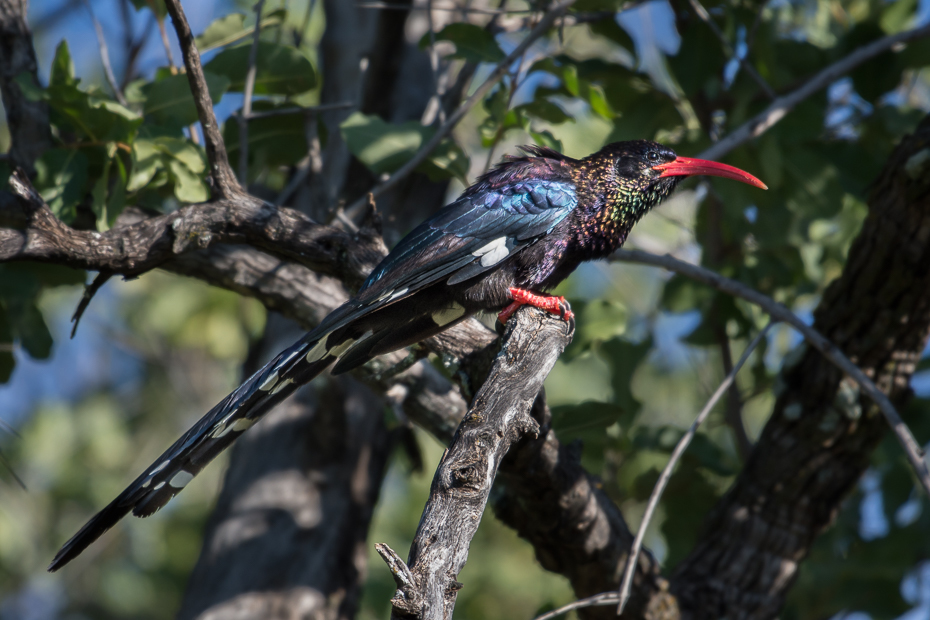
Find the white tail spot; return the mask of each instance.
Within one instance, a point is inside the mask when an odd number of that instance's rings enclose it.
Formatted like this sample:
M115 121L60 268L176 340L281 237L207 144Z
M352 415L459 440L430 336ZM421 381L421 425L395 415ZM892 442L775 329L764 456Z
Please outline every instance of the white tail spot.
M272 389L277 382L279 376L277 371L265 379L265 380L259 387L259 391L268 391Z
M306 360L309 363L313 363L318 361L324 357L328 353L326 346L329 334L327 334L307 353Z
M293 378L288 378L278 384L271 392L272 395L276 394L283 390L287 386L293 382Z
M329 353L334 357L338 357L344 353L350 346L356 342L356 340L350 338L333 348Z
M187 471L181 470L174 475L169 482L170 486L177 489L183 489L195 476Z

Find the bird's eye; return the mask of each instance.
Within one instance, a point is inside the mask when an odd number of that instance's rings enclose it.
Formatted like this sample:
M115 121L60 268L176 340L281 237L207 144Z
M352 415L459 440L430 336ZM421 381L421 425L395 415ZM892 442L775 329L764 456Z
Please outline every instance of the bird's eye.
M658 153L654 151L649 151L646 156L649 161L652 162L658 161L659 157Z

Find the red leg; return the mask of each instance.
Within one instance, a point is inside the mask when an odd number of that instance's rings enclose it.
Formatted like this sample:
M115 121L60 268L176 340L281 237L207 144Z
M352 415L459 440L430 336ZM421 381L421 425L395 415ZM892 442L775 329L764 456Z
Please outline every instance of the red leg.
M498 316L498 320L504 325L518 308L524 305L530 305L558 315L566 321L573 322L574 316L565 298L561 296L553 296L534 293L529 291L513 287L509 289L513 302L504 309Z

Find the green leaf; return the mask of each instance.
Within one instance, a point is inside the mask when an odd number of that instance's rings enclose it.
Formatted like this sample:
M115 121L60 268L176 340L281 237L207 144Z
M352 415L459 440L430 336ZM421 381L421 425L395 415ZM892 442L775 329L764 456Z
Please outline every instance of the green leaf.
M209 197L209 191L202 177L194 172L181 161L177 159L168 159L168 167L174 186L174 193L178 200L183 203L197 203L206 201Z
M887 34L894 34L903 30L910 25L914 18L918 4L918 0L898 0L888 4L882 12L879 21L882 30Z
M257 51L254 94L274 94L293 95L307 91L316 85L315 72L311 63L301 51L293 47L260 40ZM226 77L229 81L229 91L243 92L250 56L251 42L221 51L205 66L204 70Z
M545 146L553 149L559 152L563 152L564 148L562 142L553 135L550 131L546 130L538 132L530 130L529 133L535 143L541 146Z
M545 99L534 99L533 101L516 107L515 109L535 118L539 119L552 124L560 124L573 119L557 105Z
M182 127L198 121L197 112L186 73L167 77L143 86L141 90L145 98L144 111L147 118L162 126ZM230 89L230 81L227 77L205 70L204 74L211 99L215 106L221 99L223 94Z
M434 133L434 129L424 127L415 121L398 124L390 124L375 116L367 116L357 111L344 121L340 128L350 151L363 163L376 174L390 173L398 169L412 157L426 140ZM443 140L426 161L417 170L428 174L433 178L446 178L454 176L464 181L468 168L468 159L462 150L450 140Z
M501 50L492 34L483 28L473 24L455 22L446 26L439 32L435 34L435 40L442 40L449 41L455 44L456 50L451 57L473 62L499 63L506 58L506 54ZM428 32L419 42L420 49L426 49L430 44L430 37Z
M130 192L135 192L148 184L159 170L163 167L161 151L154 141L146 139L138 139L132 144L131 157L131 170L126 189Z
M76 214L75 208L84 199L88 178L88 159L79 149L49 149L36 162L37 177L36 186L42 196L56 215L66 223L72 222Z
M639 411L641 404L633 395L630 386L633 373L652 348L651 340L646 340L640 343L635 344L616 337L604 343L597 349L598 355L608 363L611 373L611 383L614 393L612 401L626 411L633 415Z
M33 302L19 309L19 315L13 320L18 339L29 355L35 359L46 359L50 356L53 340L41 312Z
M586 401L576 405L552 407L552 427L559 435L561 440L565 441L575 438L583 431L593 429L605 429L620 421L626 412L615 404L592 401Z
M257 101L253 111L260 112L287 108L295 110L296 113L253 119L248 122L248 153L250 166L272 167L293 165L306 156L308 148L305 127L306 120L301 108L291 105L278 106L266 101ZM240 135L239 124L234 118L225 123L223 134L230 160L238 163L240 148Z
M228 45L254 34L254 27L244 27L246 16L242 13L233 13L214 20L195 40L198 50L202 54L214 49ZM286 17L286 11L282 8L263 15L259 29L282 24Z
M130 0L137 11L147 8L151 10L158 18L163 19L167 16L167 11L164 0Z
M625 333L628 314L627 308L617 301L597 299L586 303L574 302L572 307L576 314L576 331L571 343L565 352L566 360L570 360L590 348L593 343L605 341Z
M74 78L74 67L67 41L63 39L57 47L50 71L50 86L69 86L74 85L78 82Z

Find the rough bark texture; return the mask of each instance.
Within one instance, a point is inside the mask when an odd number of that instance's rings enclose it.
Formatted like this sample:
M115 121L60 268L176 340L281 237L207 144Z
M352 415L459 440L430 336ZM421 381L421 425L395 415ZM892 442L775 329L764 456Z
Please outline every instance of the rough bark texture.
M34 162L51 143L51 136L47 103L27 101L15 80L21 73L38 88L37 65L30 31L26 22L27 0L0 0L0 91L11 137L10 158L14 164L25 169L30 175L34 173Z
M397 579L399 589L392 600L393 608L392 617L431 620L451 619L458 590L462 587L455 579L467 560L468 548L480 521L500 464L512 445L526 435L535 435L540 428L529 412L545 379L571 338L567 323L537 309L522 309L508 324L501 350L485 383L479 391L437 468L427 503L411 548L404 577Z
M709 517L700 542L675 573L672 584L685 618L767 619L777 617L800 564L818 534L832 523L840 504L859 479L885 429L885 422L871 401L859 397L857 387L816 351L804 350L786 364L775 409L738 480ZM816 311L814 327L848 355L898 406L909 396L908 382L930 333L930 156L930 120L927 116L917 130L896 148L871 192L868 217L851 249L843 275L829 287Z

